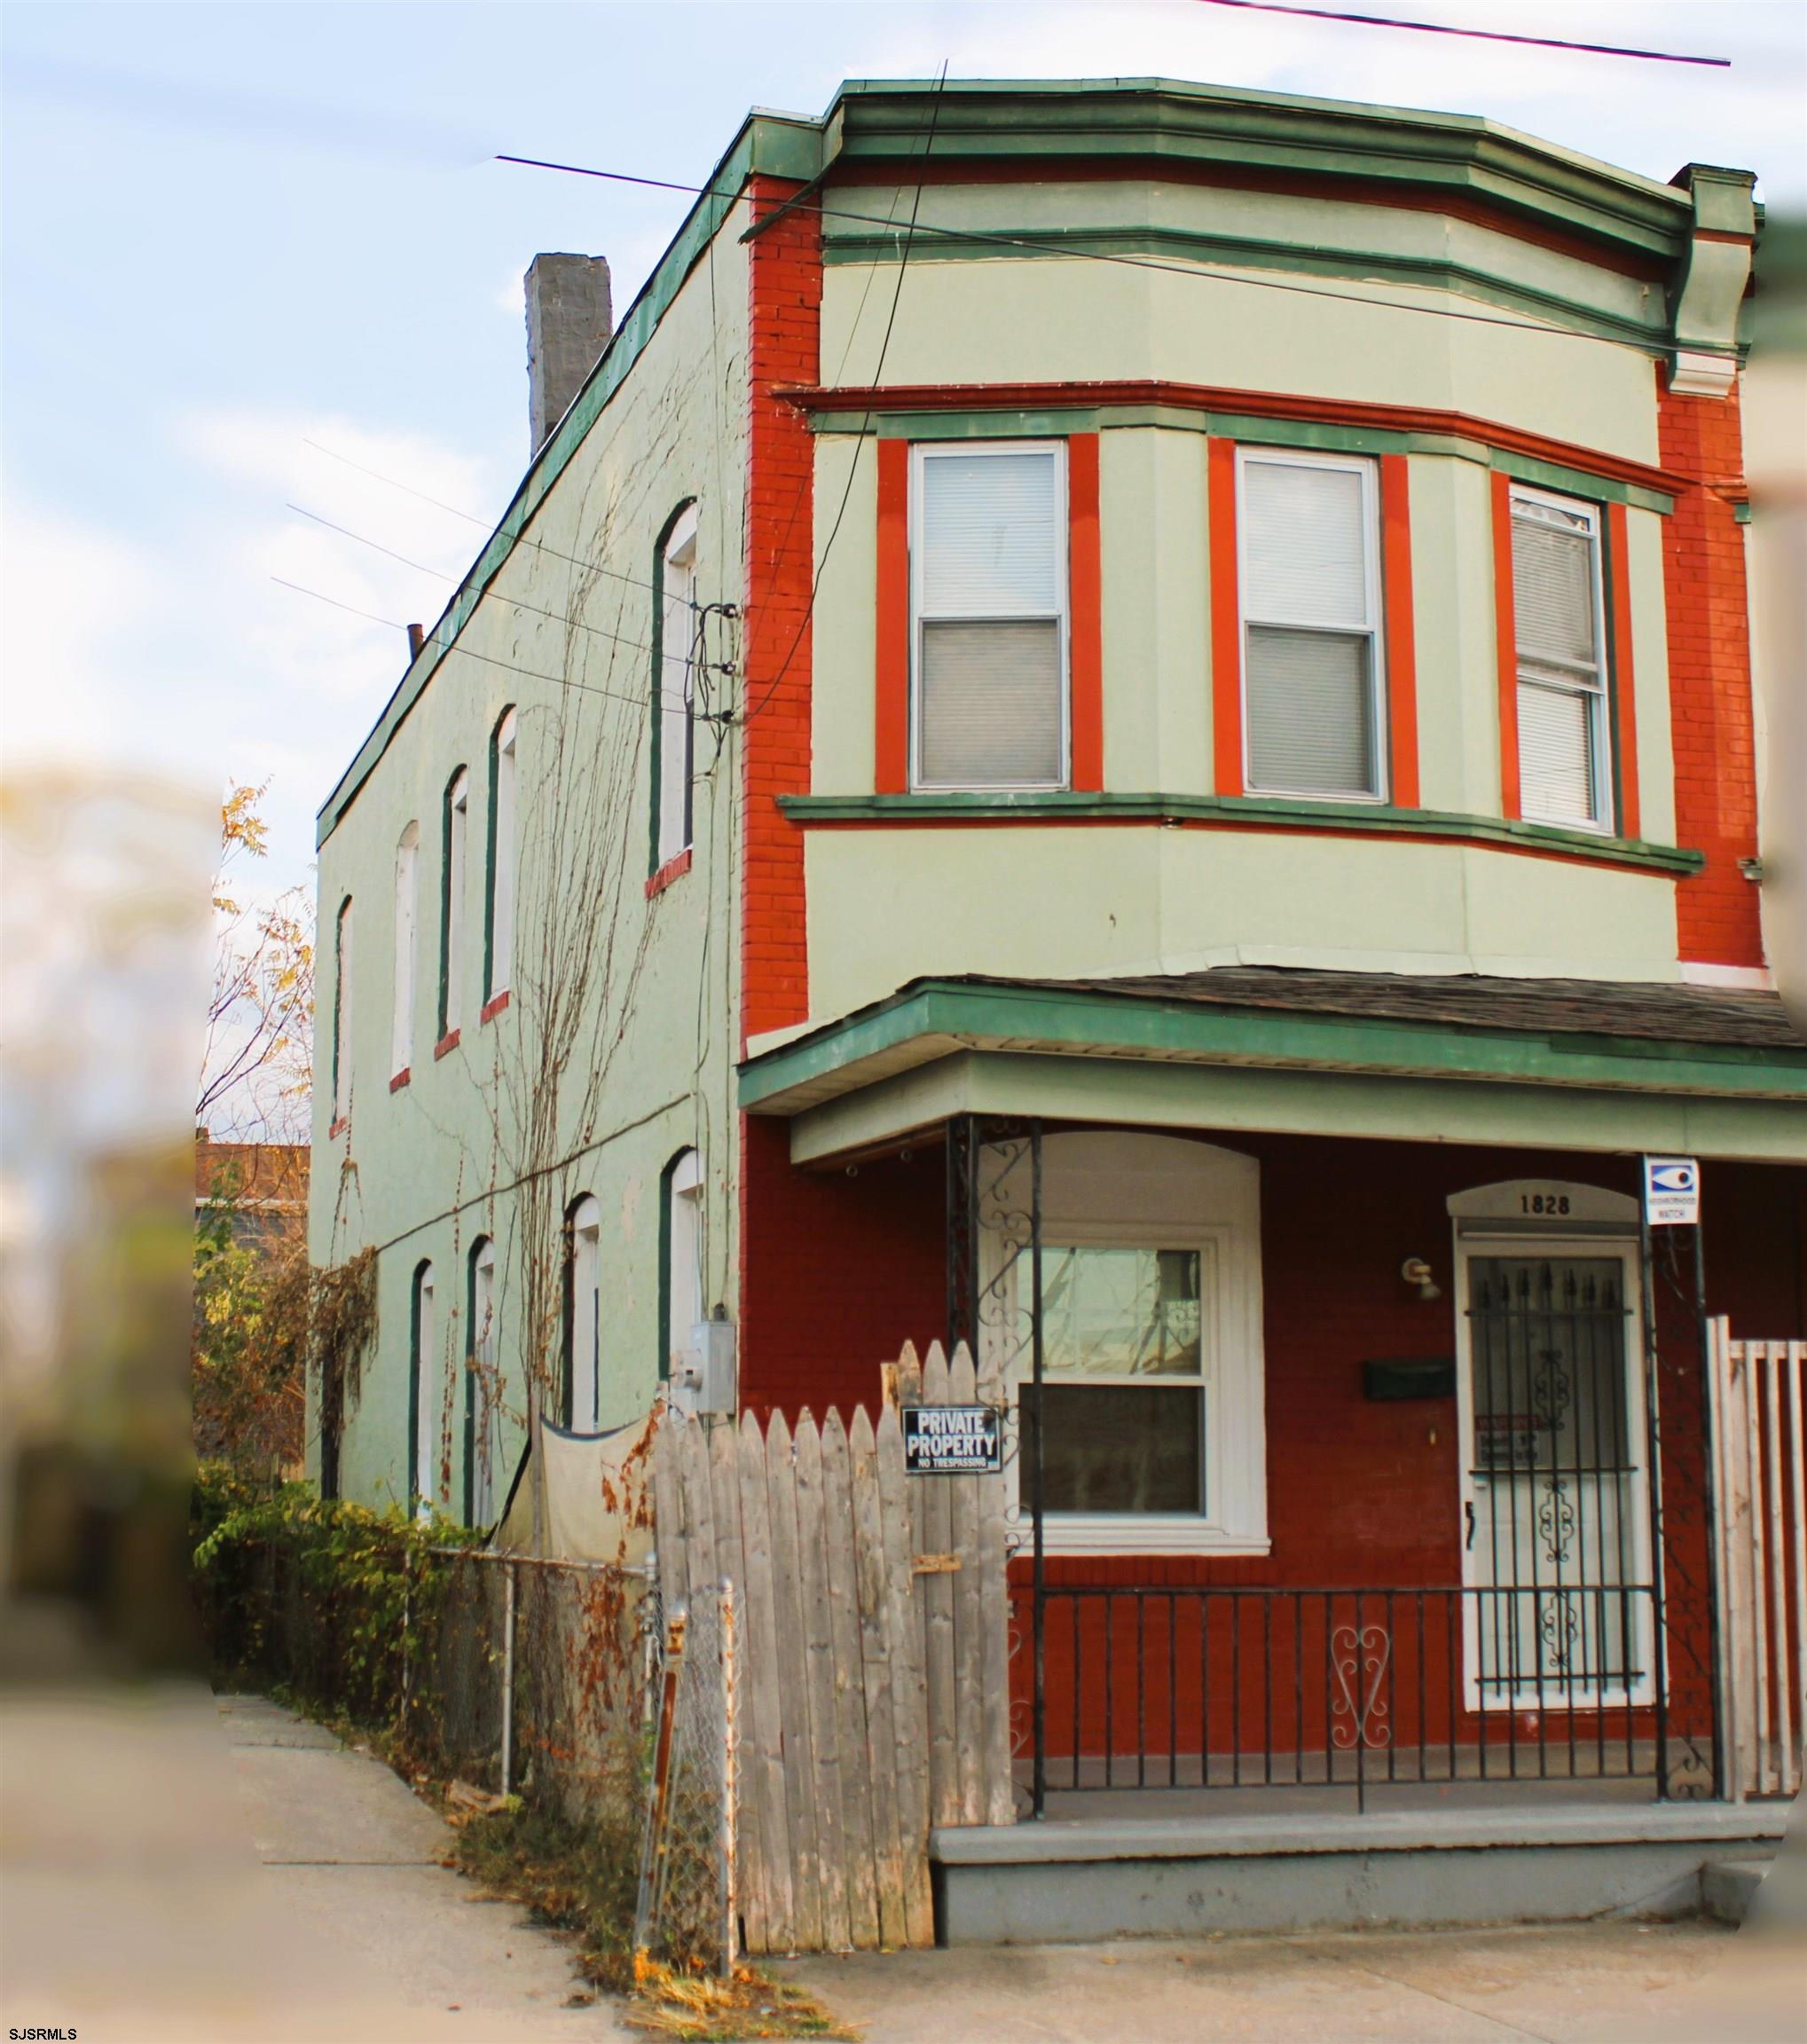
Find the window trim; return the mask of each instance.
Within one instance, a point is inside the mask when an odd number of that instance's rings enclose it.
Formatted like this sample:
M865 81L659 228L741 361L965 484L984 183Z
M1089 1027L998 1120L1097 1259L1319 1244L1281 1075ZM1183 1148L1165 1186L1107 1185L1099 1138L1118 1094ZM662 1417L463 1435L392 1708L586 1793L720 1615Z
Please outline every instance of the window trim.
M496 1281L496 1257L494 1237L483 1233L475 1238L467 1257L467 1309L463 1460L463 1522L467 1529L480 1524L474 1516L476 1501L476 1443L479 1402L479 1372L470 1364L484 1361L499 1370L494 1350L494 1336L499 1313ZM487 1270L489 1282L487 1330L491 1352L486 1359L480 1355L479 1343L482 1337L476 1320L479 1269ZM496 1471L492 1465L488 1472L491 1489L490 1505L493 1507Z
M1237 700L1240 727L1240 793L1384 807L1390 804L1394 766L1388 688L1386 594L1382 568L1384 540L1379 458L1250 443L1235 445L1234 499ZM1356 474L1361 480L1365 629L1370 642L1369 704L1371 742L1376 786L1370 791L1310 790L1261 783L1253 770L1248 650L1251 625L1285 630L1333 630L1347 635L1348 628L1305 625L1281 618L1252 618L1246 600L1249 588L1246 471L1251 464L1303 468Z
M334 931L332 1041L332 1107L331 1133L335 1135L350 1125L352 1103L352 1026L353 922L354 897L348 892L342 899L335 916Z
M594 1402L590 1414L591 1430L601 1431L601 1215L600 1203L593 1193L585 1192L571 1200L565 1215L565 1263L562 1306L562 1382L560 1399L560 1422L569 1432L577 1430L576 1372L577 1357L577 1309L578 1237L593 1232L595 1241L597 1316L594 1332Z
M428 1518L439 1501L431 1454L422 1457L434 1437L422 1427L431 1412L426 1380L429 1346L437 1346L431 1339L436 1333L423 1308L428 1301L436 1301L434 1263L430 1258L421 1258L415 1267L411 1280L410 1308L410 1374L408 1456L408 1494L410 1508L419 1518Z
M483 971L483 1004L485 1008L512 987L512 967L518 879L517 719L515 705L507 704L491 728L489 743L489 783L487 806ZM506 945L499 945L498 938L506 905ZM507 816L502 816L505 777Z
M686 1145L671 1157L661 1173L657 1282L658 1362L657 1379L661 1384L670 1382L673 1333L673 1268L675 1202L679 1197L694 1197L696 1217L695 1236L696 1293L699 1314L703 1310L702 1199L703 1178L699 1153L694 1145Z
M1592 700L1589 728L1594 756L1591 763L1600 814L1591 820L1527 814L1524 801L1521 700L1525 682L1514 579L1507 583L1512 595L1511 669L1512 700L1513 781L1520 819L1607 837L1615 836L1623 799L1619 757L1615 642L1611 633L1607 585L1609 573L1610 523L1606 507L1593 500L1509 479L1504 494L1506 517L1505 574L1515 578L1516 507L1520 502L1542 504L1585 520L1592 546L1592 602L1598 686L1577 682L1575 688Z
M664 829L664 745L667 707L665 688L666 577L672 556L687 545L695 549L700 544L700 499L686 498L675 507L661 529L655 545L652 604L650 709L651 712L648 877L655 877L694 846L695 669L686 655L685 736L687 758L682 829L668 846ZM694 600L696 563L694 553L691 566Z
M415 1023L414 1010L418 992L420 825L417 819L411 819L397 840L396 854L390 1065L392 1085L411 1071Z
M437 1035L443 1044L462 1026L458 983L463 966L465 905L463 893L468 854L468 770L460 764L447 780L443 798L442 838L442 869ZM454 857L454 837L459 837L458 856Z
M936 459L996 457L1044 452L1054 455L1055 498L1053 525L1056 531L1059 609L1052 617L1057 626L1060 669L1057 696L1059 719L1057 774L1055 779L985 783L984 793L1071 789L1073 777L1073 617L1072 561L1072 487L1069 445L1066 438L1040 436L911 443L909 452L907 523L907 770L909 791L926 793L972 791L970 782L927 781L922 774L922 643L923 625L962 619L924 617L922 604L926 465ZM967 622L1048 621L1050 613L1020 612L999 620L965 618Z

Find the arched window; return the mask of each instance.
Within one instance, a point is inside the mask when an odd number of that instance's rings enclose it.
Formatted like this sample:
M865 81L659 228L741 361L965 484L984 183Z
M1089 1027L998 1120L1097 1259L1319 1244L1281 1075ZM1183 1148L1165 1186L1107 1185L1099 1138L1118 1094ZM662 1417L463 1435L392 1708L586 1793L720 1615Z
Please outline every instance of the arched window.
M593 1196L585 1195L574 1202L569 1212L565 1311L565 1362L562 1407L562 1423L578 1433L600 1431L601 1400L600 1369L601 1208Z
M468 774L461 766L447 782L444 808L438 1032L442 1042L460 1029L462 1011L461 996L464 955L466 860L468 817Z
M335 925L332 1046L333 1124L335 1132L350 1120L352 1094L352 898L347 895L339 909Z
M701 1265L702 1230L702 1178L699 1157L694 1149L685 1149L673 1157L664 1170L662 1186L659 1309L660 1335L659 1375L662 1380L670 1378L673 1356L688 1348L691 1328L703 1317Z
M656 586L654 668L652 870L656 871L690 845L692 839L691 788L694 743L693 715L697 507L694 502L682 507L666 530L656 563Z
M437 1350L434 1269L430 1260L422 1260L414 1270L412 1292L410 1336L411 1362L408 1466L408 1495L419 1515L428 1517L438 1493L436 1470L439 1411L439 1390L436 1374Z
M473 1244L468 1259L467 1354L464 1420L464 1471L465 1524L473 1527L488 1526L494 1514L494 1467L499 1402L496 1316L495 1252L492 1238L482 1236Z
M516 712L512 705L505 711L491 733L490 743L490 774L484 947L484 1000L486 1007L511 987L515 904L517 853L515 828Z
M391 1057L391 1076L397 1080L407 1075L412 1066L416 972L419 824L412 820L401 834L396 855L394 917L394 967Z

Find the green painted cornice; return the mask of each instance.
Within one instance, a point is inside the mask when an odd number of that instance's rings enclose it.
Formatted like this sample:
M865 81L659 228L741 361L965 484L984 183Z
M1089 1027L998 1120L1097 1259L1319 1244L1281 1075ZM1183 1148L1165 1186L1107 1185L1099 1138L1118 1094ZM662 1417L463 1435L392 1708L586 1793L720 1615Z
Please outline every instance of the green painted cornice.
M863 1010L741 1064L739 1105L752 1112L791 1113L908 1067L966 1049L1004 1049L1033 1054L1074 1053L1237 1065L1807 1103L1807 1050L1659 1041L1576 1032L1552 1033L1203 1003L1148 995L926 979Z
M1479 117L1243 90L1163 79L1041 82L849 81L837 97L837 167L856 171L862 161L890 164L921 154L925 95L939 98L933 154L938 161L1135 158L1174 163L1363 179L1448 194L1465 193L1544 225L1672 261L1685 251L1694 222L1692 202L1681 191Z
M800 825L1025 824L1147 823L1152 825L1213 824L1229 828L1285 829L1421 837L1542 854L1556 854L1672 875L1690 875L1705 866L1700 851L1534 822L1476 814L1281 798L1050 791L868 795L793 795L776 798L782 813Z

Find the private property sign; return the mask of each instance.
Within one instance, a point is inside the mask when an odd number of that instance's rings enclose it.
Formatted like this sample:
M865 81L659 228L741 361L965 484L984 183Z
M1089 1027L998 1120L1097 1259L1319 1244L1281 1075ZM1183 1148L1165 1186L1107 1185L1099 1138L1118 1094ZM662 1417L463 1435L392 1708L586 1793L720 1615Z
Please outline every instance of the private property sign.
M900 1410L907 1474L971 1474L997 1473L1002 1467L1002 1413L996 1407L978 1404L947 1406L903 1405Z
M1692 1158L1646 1156L1644 1160L1644 1207L1648 1226L1664 1225L1698 1226L1700 1220L1700 1173L1697 1160Z

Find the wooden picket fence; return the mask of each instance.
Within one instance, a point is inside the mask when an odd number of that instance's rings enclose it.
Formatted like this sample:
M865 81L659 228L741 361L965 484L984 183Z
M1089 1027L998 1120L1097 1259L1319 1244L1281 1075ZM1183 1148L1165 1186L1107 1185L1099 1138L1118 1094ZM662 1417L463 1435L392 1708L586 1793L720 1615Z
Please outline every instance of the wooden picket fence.
M1715 1558L1721 1621L1720 1700L1725 1738L1726 1792L1731 1798L1795 1796L1803 1785L1803 1736L1807 1733L1807 1510L1803 1407L1807 1403L1807 1340L1732 1340L1727 1319L1710 1323L1709 1386L1712 1403L1719 1548Z
M793 1430L782 1414L709 1421L667 1413L654 1444L653 1486L660 1584L668 1611L733 1581L740 1603L738 1880L745 1951L755 1954L929 1946L935 1939L927 1851L931 1827L1013 1821L1003 1476L907 1476L899 1405L1001 1403L995 1384L978 1384L963 1345L948 1364L938 1343L921 1365L912 1347L881 1372L880 1419L856 1405L849 1426L836 1410L819 1426L805 1408Z

